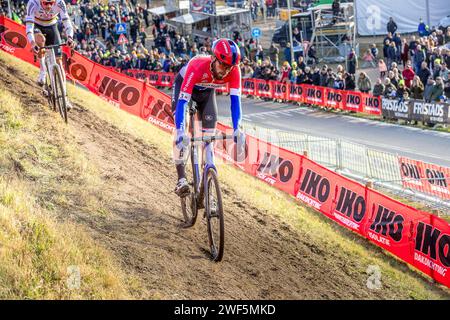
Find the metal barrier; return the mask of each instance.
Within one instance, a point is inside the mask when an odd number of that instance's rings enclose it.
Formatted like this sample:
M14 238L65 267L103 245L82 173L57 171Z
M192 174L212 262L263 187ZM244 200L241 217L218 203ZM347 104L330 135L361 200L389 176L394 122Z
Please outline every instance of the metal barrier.
M404 188L399 168L398 155L369 148L367 146L334 138L330 138L313 135L303 132L291 132L261 127L254 124L243 121L242 126L245 132L260 139L300 154L307 152L309 158L328 168L338 172L361 182L371 182L377 187L389 190L398 195L402 194L409 199L422 202L431 208L445 211L450 208L450 202L421 193L416 190ZM232 125L229 121L228 125Z

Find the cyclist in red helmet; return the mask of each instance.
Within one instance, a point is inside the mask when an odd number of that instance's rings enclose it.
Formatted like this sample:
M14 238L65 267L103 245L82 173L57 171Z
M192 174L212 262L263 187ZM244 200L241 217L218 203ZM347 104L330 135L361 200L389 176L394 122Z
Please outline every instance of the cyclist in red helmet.
M178 177L178 181L174 192L181 197L189 195L189 186L185 176L185 166L183 158L186 152L189 140L185 130L185 117L187 104L191 99L196 102L203 133L213 135L216 127L217 119L217 106L215 92L215 88L221 87L225 84L229 84L231 104L231 111L234 133L234 141L237 145L239 154L244 153L245 143L245 134L240 130L241 114L241 75L239 64L241 58L239 47L231 39L219 39L212 44L212 55L200 55L192 58L180 71L175 78L172 99L172 111L175 117L176 133L174 149L174 156ZM212 148L212 144L208 144L206 148Z

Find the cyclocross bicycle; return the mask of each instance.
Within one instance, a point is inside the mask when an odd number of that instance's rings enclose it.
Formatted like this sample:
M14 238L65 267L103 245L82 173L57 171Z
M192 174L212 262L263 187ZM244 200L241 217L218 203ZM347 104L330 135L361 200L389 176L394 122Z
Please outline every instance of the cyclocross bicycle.
M201 137L195 136L195 115L197 111L195 102L191 102L189 109L189 115L190 149L190 158L192 169L192 180L188 180L191 187L191 192L187 197L181 198L181 204L183 215L185 220L184 227L190 227L194 225L196 221L199 209L204 207L204 217L206 220L211 257L212 260L217 262L222 260L224 249L224 223L223 208L221 192L217 174L217 170L213 162L213 149L211 144L219 140L233 139L232 135L203 136ZM201 172L199 164L199 148L201 144L202 152Z
M45 66L47 73L44 85L44 93L47 97L50 105L55 112L59 112L66 124L68 121L67 111L66 88L64 78L65 74L60 64L57 63L55 53L53 49L62 46L66 43L61 43L63 44L51 45L42 47L42 49L45 49Z

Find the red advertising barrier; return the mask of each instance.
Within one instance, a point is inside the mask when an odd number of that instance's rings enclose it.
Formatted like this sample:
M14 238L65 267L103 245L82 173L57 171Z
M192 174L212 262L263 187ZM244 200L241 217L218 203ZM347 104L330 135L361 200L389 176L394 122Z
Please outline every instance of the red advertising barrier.
M325 93L324 102L324 106L329 108L340 109L345 109L346 97L345 91L332 89L327 89Z
M254 96L256 93L255 89L255 83L254 79L242 79L242 94Z
M288 94L290 90L290 84L287 83L283 83L275 81L271 81L271 85L273 89L273 97L274 99L278 99L287 100Z
M450 223L428 213L417 210L341 176L300 155L275 146L251 136L247 136L248 151L243 159L236 159L233 142L216 142L216 154L248 173L283 191L295 196L301 201L311 206L345 227L364 236L377 245L387 250L406 262L414 266L440 283L450 287ZM92 91L130 113L138 116L168 131L173 130L173 117L170 106L170 97L160 92L153 87L142 82L89 61L76 54L66 59L70 77L86 85ZM448 177L450 172L446 169L403 158L399 158L400 166L405 178L412 176L421 181L423 175L427 184L422 187L430 192L439 193L448 196L449 190L448 185L442 182L441 176ZM32 63L34 62L28 47L20 40L25 33L23 26L12 23L4 17L0 17L1 49ZM287 91L287 97L318 103L332 103L325 88L291 85ZM350 100L353 109L370 109L375 113L377 106L370 96L357 93ZM258 93L272 97L275 90L279 97L284 88L270 82L254 80L254 90ZM232 132L231 128L219 124L217 129L228 134ZM157 74L159 83L163 83L162 75ZM156 77L154 73L148 73L149 78ZM247 80L247 88L251 88ZM411 180L404 180L411 184Z
M304 102L306 100L304 92L303 87L302 85L297 85L291 84L289 88L288 96L288 100L300 102Z
M255 79L254 81L255 83L255 94L260 97L271 98L273 97L272 87L272 83L268 81L259 79Z
M317 105L322 106L324 105L325 93L325 89L324 87L320 87L309 85L303 85L303 89L305 98L305 103L313 104Z
M450 263L450 227L449 223L429 213L422 212L383 195L378 192L371 190L368 195L367 204L370 211L370 218L366 226L367 238L371 241L427 274L437 281L450 288L450 275L449 271Z
M409 188L438 197L442 199L450 199L450 168L443 167L403 157L398 157L400 170L402 178L403 185L405 188Z
M248 78L242 80L242 94L268 98L280 99L290 101L303 102L325 107L345 110L377 115L381 115L381 98L372 96L372 95L359 92L339 90L328 88L301 84L301 85L282 83L277 81ZM170 87L174 80L175 75L170 73L146 71L150 85ZM130 76L142 78L143 72L138 72L138 70L129 70L124 72ZM229 92L228 86L215 89L218 92Z
M359 92L347 91L345 95L346 99L345 98L344 110L349 111L359 112L363 112L362 101L362 96L361 92Z
M38 63L34 61L34 58L30 44L29 44L26 36L25 27L11 20L4 16L0 16L0 49L23 60L36 66L38 66Z
M90 77L95 64L94 62L76 52L72 56L70 53L65 47L63 51L66 58L65 61L65 69L68 74L69 78L79 83L88 88L92 91L92 88L90 86Z
M140 117L148 121L153 123L166 131L171 132L174 127L174 117L172 113L171 106L171 102L170 98L166 95L162 93L150 85L144 84L144 89L142 101L142 106L141 110Z
M358 183L344 177L320 165L309 159L304 158L302 163L298 194L296 194L297 199L307 204L326 215L331 219L348 228L364 236L364 227L367 220L367 209L366 200L367 188Z
M372 95L365 93L361 93L362 99L362 112L369 114L376 115L381 115L382 109L381 97L376 97Z

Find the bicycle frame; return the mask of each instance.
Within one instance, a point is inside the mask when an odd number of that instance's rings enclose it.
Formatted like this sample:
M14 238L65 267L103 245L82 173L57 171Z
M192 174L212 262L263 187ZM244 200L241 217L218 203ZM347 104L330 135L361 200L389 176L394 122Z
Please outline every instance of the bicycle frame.
M58 68L61 73L61 77L63 80L64 84L63 88L64 96L66 96L66 84L64 72L61 66L56 60L55 52L54 52L53 48L55 48L64 45L62 44L58 45L53 45L42 47L46 49L44 61L45 61L45 65L47 72L48 76L49 75L52 88L56 87L55 86L55 81L53 71L55 67Z
M211 136L195 137L195 133L196 129L195 124L195 115L197 110L193 101L189 108L190 119L189 130L191 134L191 142L193 145L192 149L194 160L194 169L196 178L194 182L196 184L193 186L196 194L202 194L204 187L204 182L206 179L206 174L211 167L217 174L217 169L214 163L214 150L213 145L214 141L221 140L231 139L234 137L231 135L215 136ZM202 146L202 158L201 165L202 173L200 173L199 153L199 149L198 142L201 142Z

